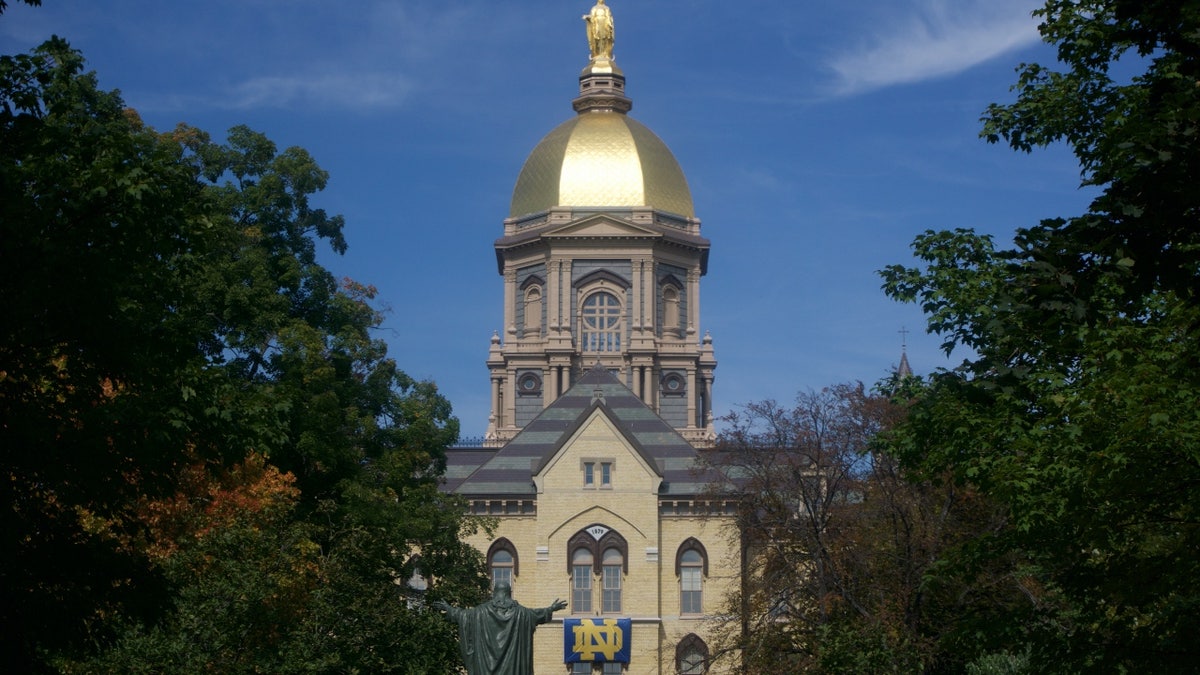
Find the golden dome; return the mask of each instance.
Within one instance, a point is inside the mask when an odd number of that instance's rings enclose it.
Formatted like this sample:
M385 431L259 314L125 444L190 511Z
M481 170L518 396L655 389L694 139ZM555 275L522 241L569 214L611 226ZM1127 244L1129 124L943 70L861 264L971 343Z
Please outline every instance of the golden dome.
M560 125L543 138L530 154L518 177L511 204L510 216L517 217L547 210L555 206L590 207L622 207L645 206L689 217L695 216L689 188L680 166L666 145L647 127L618 111L585 111Z

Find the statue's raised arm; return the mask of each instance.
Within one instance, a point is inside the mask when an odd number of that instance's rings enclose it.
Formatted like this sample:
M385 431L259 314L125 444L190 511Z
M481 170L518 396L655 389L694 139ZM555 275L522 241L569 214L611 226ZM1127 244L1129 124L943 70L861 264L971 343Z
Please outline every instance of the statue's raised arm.
M554 612L566 608L568 603L557 599L548 607L537 609L525 608L512 599L510 585L503 583L497 583L491 600L472 608L455 608L442 601L431 603L434 607L445 612L447 618L458 625L460 637L460 652L469 675L522 675L533 672L533 634L537 625L550 621Z
M582 17L587 24L587 34L592 60L599 58L612 59L614 39L614 21L610 10L605 4L605 0L597 0L597 4L591 9L590 13Z

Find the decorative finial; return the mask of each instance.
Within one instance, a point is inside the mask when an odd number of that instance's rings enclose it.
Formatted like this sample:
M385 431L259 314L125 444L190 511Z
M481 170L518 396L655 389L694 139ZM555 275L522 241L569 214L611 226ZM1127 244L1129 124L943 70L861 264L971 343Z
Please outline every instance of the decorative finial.
M624 94L625 78L612 56L614 35L613 18L610 10L603 0L596 0L597 4L583 18L586 23L591 59L580 75L580 94L571 104L578 113L606 112L627 113L633 104Z
M613 59L614 29L613 17L610 10L605 4L605 0L596 0L597 4L591 9L589 14L583 15L587 28L587 34L592 60L602 59L609 60Z
M906 339L907 335L910 331L906 327L902 325L902 328L898 332L902 337L902 352L906 352Z

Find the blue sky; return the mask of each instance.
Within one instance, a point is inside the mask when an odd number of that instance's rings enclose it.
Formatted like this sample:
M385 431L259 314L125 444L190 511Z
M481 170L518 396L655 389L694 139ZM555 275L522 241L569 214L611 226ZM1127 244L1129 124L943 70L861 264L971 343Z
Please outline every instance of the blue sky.
M616 23L615 59L625 72L634 116L655 131L674 152L686 175L712 252L702 287L701 333L711 331L719 364L714 394L717 413L766 397L789 402L798 391L856 379L872 384L898 363L905 326L910 363L919 373L950 365L917 307L894 304L879 291L878 268L912 261L909 243L924 229L971 227L1008 242L1015 228L1083 211L1088 200L1074 159L1061 146L1025 155L978 139L979 117L989 102L1009 102L1017 63L1053 61L1053 51L1037 39L1034 0L847 0L816 2L749 0L610 0ZM105 88L118 89L148 123L164 130L184 121L219 136L238 123L264 132L280 146L306 147L332 177L317 204L346 217L349 252L322 261L337 274L375 285L390 313L382 334L401 367L414 376L435 380L453 404L466 436L481 435L487 425L489 384L485 360L491 334L502 327L502 286L493 251L521 164L540 138L574 113L569 105L588 54L581 15L593 4L587 0L427 0L331 2L311 0L168 2L161 0L46 0L40 9L11 2L0 20L0 53L24 52L56 33L82 51Z

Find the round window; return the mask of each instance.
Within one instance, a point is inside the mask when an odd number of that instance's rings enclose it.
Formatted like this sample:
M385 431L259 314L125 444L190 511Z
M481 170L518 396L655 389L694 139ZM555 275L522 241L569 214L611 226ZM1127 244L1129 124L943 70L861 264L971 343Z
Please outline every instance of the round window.
M662 387L664 392L674 394L682 394L685 390L685 381L681 376L675 373L672 373L663 378Z
M527 373L518 380L518 388L523 393L537 393L541 388L541 381L539 377L532 373Z

